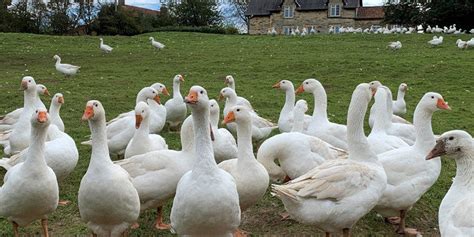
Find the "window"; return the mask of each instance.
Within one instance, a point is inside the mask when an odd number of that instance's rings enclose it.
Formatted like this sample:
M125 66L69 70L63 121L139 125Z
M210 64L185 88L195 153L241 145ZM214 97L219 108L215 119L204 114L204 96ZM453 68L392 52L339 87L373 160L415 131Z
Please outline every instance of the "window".
M287 26L283 26L283 31L284 35L290 35L291 31L291 27Z
M284 18L293 18L294 16L294 12L295 8L292 6L284 6Z
M340 10L340 5L338 4L334 4L336 5L331 5L330 10L330 16L333 17L339 17L341 16L340 12L341 8Z

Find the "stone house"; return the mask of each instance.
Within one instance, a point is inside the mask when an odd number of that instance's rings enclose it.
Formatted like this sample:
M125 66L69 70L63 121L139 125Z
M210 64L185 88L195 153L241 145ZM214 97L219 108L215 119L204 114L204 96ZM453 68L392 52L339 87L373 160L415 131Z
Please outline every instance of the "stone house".
M312 27L319 32L327 32L332 25L336 30L340 27L368 28L374 26L379 26L384 17L383 7L362 7L362 0L250 0L246 14L249 19L249 34L266 34L270 28L274 27L279 34L289 34L291 29L298 28L301 32L304 27L309 31Z

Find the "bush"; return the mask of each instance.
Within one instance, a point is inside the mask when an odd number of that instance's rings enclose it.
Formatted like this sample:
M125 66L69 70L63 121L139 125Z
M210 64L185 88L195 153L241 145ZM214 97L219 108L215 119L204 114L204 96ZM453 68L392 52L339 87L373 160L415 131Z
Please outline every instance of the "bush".
M198 27L186 26L165 26L163 27L155 28L154 31L169 31L190 32L208 33L213 34L238 34L238 30L236 28L232 27L221 27L217 26L213 27L207 26Z
M140 19L131 15L129 11L125 11L120 8L115 12L115 5L103 5L100 11L96 20L91 27L91 28L99 34L106 35L134 35L142 33L143 29L140 23Z

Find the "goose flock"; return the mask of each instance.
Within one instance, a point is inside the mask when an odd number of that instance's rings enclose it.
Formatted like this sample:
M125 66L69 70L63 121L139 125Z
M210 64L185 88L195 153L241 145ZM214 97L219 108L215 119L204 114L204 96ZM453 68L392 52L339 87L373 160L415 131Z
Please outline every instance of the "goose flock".
M406 220L409 211L436 182L441 172L441 155L455 159L457 171L453 184L441 203L439 214L439 229L442 236L471 236L474 231L474 140L467 132L459 130L448 131L438 136L433 133L432 117L441 111L452 110L441 94L427 91L420 99L415 109L413 123L404 118L408 111L405 96L409 88L406 83L400 83L394 100L390 88L379 81L356 84L349 105L346 124L333 123L328 116L328 95L322 82L314 78L307 79L295 87L291 80L280 80L267 88L285 92L285 99L276 124L261 116L247 98L237 95L236 80L231 74L225 77L225 87L212 93L202 86L194 85L181 94L185 81L183 74L176 74L170 81L173 86L172 96L163 105L162 96L171 96L166 86L159 82L144 87L136 93L135 105L106 122L106 109L99 100L90 100L85 104L82 120L88 123L91 137L80 143L91 147L89 166L80 183L78 191L78 205L81 219L94 236L125 236L130 229L139 227L138 217L146 210L156 210L155 229L168 230L179 235L202 236L246 236L246 230L240 228L244 211L256 205L269 189L273 197L281 200L287 212L284 216L320 229L328 236L337 235L350 236L352 227L364 216L373 210L394 226L396 234L421 235L416 229L407 227ZM54 212L58 206L68 205L71 201L59 199L60 185L74 170L78 162L79 152L61 117L60 110L66 100L62 93L53 94L48 111L41 97L51 95L45 85L37 83L32 76L24 76L20 82L24 102L22 107L0 117L0 143L3 147L5 157L0 160L0 166L7 170L0 192L0 216L11 222L14 236L19 236L19 229L40 218L43 236L49 236L47 216ZM61 63L61 58L55 55L57 70L67 76L75 75L81 67ZM160 135L167 132L180 133L181 150L170 149L165 138ZM308 114L308 102L301 99L296 101L296 96L306 92L314 98L313 114ZM171 223L165 223L163 208L169 201L173 203L170 216ZM111 53L113 49L100 39L99 49L105 53ZM222 109L223 127L219 127L221 111L218 101L209 98L216 97L225 104ZM364 130L365 116L367 109L370 132L367 137ZM165 46L149 37L153 47L160 50ZM393 44L400 49L402 44L398 41ZM281 133L273 135L277 128Z

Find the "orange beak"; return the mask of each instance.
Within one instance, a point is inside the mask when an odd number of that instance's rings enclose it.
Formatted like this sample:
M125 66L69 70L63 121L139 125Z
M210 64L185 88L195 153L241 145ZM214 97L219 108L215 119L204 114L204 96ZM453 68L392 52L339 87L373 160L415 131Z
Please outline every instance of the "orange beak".
M24 90L28 89L28 85L26 81L22 81L21 84L20 90Z
M226 124L230 123L235 121L235 115L233 111L230 111L226 116L224 119L223 123Z
M140 115L135 115L136 120L135 127L137 129L139 128L143 119L144 118Z
M376 94L377 90L376 88L371 88L372 96L372 97Z
M50 96L50 94L48 90L46 88L44 92L45 95Z
M169 96L170 95L167 89L168 88L164 88L162 91L163 94L167 96Z
M451 109L447 103L448 102L446 102L442 99L438 99L437 103L437 107L440 109L447 110L451 110Z
M83 121L88 120L94 116L94 114L93 107L91 106L86 106L85 110L83 114L82 119Z
M61 97L58 97L58 103L63 104L64 104L64 99L61 95Z
M161 104L159 95L157 95L152 99L155 101L159 104Z
M224 97L222 93L220 93L219 96L218 100L221 101L225 98Z
M43 123L47 121L47 112L43 111L42 111L38 112L38 114L37 121L41 123Z
M179 81L184 82L185 81L183 76L181 74L179 77Z
M186 103L195 104L198 102L198 96L197 92L193 91L190 91L186 97L185 100Z
M272 86L272 88L280 88L280 82L277 83Z
M302 83L297 89L295 92L295 94L299 94L304 92L304 90L305 92L304 87Z

